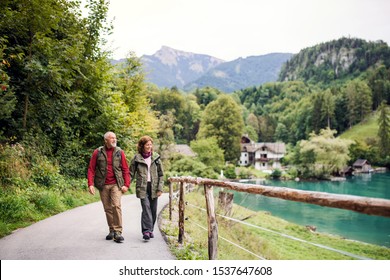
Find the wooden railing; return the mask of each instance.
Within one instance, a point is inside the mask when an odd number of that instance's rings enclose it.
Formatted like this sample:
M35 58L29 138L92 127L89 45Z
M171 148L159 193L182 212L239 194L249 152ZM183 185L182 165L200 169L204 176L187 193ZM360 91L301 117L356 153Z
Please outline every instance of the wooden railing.
M219 187L241 192L256 194L283 199L319 205L328 207L344 209L366 214L379 216L390 217L390 200L386 199L374 198L349 195L344 195L321 192L300 190L281 187L273 187L261 185L238 183L220 180L214 180L205 178L183 177L168 177L170 191L169 196L169 218L172 219L173 183L179 183L179 227L178 242L182 244L184 235L184 220L185 204L184 199L185 191L184 184L204 185L207 212L208 228L208 252L210 260L216 259L217 255L218 226L216 220L213 191L213 187Z

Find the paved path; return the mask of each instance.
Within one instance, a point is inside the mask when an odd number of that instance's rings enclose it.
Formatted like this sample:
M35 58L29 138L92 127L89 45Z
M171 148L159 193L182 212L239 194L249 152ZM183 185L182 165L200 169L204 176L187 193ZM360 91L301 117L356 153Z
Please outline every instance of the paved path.
M142 239L140 225L141 208L140 201L133 195L122 196L123 225L125 241L121 244L105 240L108 230L102 203L98 202L73 209L38 222L26 228L20 229L10 235L0 239L0 260L7 260L171 260L175 259L170 252L156 224L155 231L155 238L147 242ZM168 194L164 194L159 198L158 212L168 203Z

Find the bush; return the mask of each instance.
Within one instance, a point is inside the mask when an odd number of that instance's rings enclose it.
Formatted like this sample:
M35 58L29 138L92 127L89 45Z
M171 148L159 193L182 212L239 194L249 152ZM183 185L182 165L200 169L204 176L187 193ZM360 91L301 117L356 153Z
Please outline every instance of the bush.
M271 177L274 179L280 179L280 178L282 175L282 171L279 169L274 169L272 173L271 172Z
M208 178L218 178L218 174L213 171L212 168L210 168L201 162L194 158L190 157L183 157L183 158L176 160L172 163L170 172L176 175L181 176L188 176Z
M235 170L235 166L233 165L227 165L229 166L225 167L224 174L226 178L231 179L236 179L237 177Z
M31 197L31 201L35 206L36 209L40 212L44 214L55 214L66 210L66 209L62 203L60 196L52 191L43 190L45 191L37 192L36 195L35 195Z
M33 206L28 200L27 196L17 195L13 195L9 194L5 195L2 193L0 200L0 213L1 221L7 223L11 223L17 221L29 219L31 216L31 212L33 212Z
M30 176L30 172L28 168L28 162L25 155L25 151L23 147L19 144L10 145L6 144L4 145L0 145L0 180L3 182L10 179L15 178L22 178L26 179Z

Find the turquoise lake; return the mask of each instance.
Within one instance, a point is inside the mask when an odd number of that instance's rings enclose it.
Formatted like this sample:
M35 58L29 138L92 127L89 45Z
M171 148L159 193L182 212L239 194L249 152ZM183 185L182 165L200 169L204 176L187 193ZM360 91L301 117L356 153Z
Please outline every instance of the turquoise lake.
M310 204L285 200L240 192L234 192L234 203L256 211L268 211L273 215L294 223L301 225L311 225L316 226L318 232L333 234L349 239L390 247L390 218L363 214L352 211L327 207L323 207ZM316 182L296 181L275 181L271 180L261 181L250 181L245 183L284 187L304 190L353 195L378 198L390 199L390 173L371 173L369 174L362 174L350 177L345 181L338 182L324 181Z

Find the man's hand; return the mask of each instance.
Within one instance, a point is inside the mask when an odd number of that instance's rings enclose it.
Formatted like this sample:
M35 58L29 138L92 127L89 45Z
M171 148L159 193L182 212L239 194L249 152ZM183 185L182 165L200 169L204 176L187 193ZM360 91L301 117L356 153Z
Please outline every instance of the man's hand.
M121 186L123 187L121 189L122 193L127 193L125 192L129 189L125 186Z
M95 189L93 185L92 185L87 188L89 188L89 192L91 195L95 195Z

